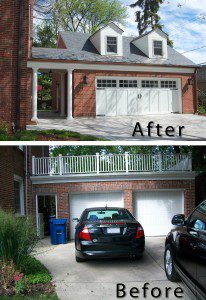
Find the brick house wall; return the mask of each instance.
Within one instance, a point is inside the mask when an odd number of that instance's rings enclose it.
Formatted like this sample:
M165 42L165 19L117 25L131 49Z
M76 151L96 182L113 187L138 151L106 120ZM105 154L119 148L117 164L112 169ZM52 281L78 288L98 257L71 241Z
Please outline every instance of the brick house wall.
M22 178L23 178L24 190L24 194L25 212L26 210L26 198L27 196L28 210L28 215L35 215L33 212L35 207L33 201L34 196L33 193L33 186L30 179L30 175L32 174L32 166L31 162L32 160L32 156L40 157L49 156L49 146L41 147L43 146L37 146L27 147L27 152L25 147L23 147L23 152L19 147L13 146L0 146L0 168L1 172L0 177L0 208L6 211L14 213L15 209L14 202L14 174ZM28 165L28 172L26 175L26 161ZM27 154L27 160L25 159Z
M14 175L17 175L21 177L24 177L24 154L22 150L21 150L17 147L11 147L1 146L0 149L0 168L1 172L0 179L0 208L1 208L6 211L14 212L15 208L14 203Z
M189 74L175 74L167 73L161 74L157 73L131 72L107 71L108 72L103 71L79 70L75 70L73 74L74 84L73 107L73 117L85 117L89 116L92 117L96 116L96 95L95 80L96 76L108 76L139 77L143 77L172 78L180 78L182 83L183 112L183 113L188 114L194 113L196 110L196 87L193 85L188 86L188 79L191 78L195 79L195 75ZM88 76L88 85L84 86L82 82L84 74Z
M143 190L184 189L184 207L185 215L188 216L195 207L195 180L138 180L136 181L120 181L94 182L63 183L51 184L36 184L33 186L35 194L39 194L52 195L57 194L58 202L58 217L63 218L67 218L69 221L70 215L69 195L73 193L107 192L122 191L123 195L124 202L124 206L133 214L133 193L136 192ZM68 221L68 230L69 232L70 225ZM35 200L33 198L33 203ZM33 212L35 215L35 210Z
M8 123L10 131L12 127L12 123L16 125L17 107L17 81L18 59L18 50L19 40L18 36L19 26L19 1L11 0L5 0L0 2L0 17L1 21L0 26L0 69L1 73L0 82L0 119L1 119ZM30 55L31 43L29 33L32 33L33 21L33 10L34 0L23 0L23 12L22 35L22 65L21 70L22 74L20 83L21 87L20 120L20 128L25 128L26 124L30 122L31 116L31 71L27 67L27 60Z

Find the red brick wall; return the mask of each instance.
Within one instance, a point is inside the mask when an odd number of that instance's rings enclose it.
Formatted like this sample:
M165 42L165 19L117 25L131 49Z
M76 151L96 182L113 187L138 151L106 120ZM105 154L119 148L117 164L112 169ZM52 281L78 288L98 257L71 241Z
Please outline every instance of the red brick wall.
M78 70L74 70L74 86L73 113L74 117L78 117L95 116L96 114L96 104L95 97L96 99L95 80L96 76L117 76L132 77L130 76L139 77L160 77L164 78L168 77L173 78L180 78L182 83L183 108L183 113L194 113L196 105L195 88L194 86L187 86L188 78L195 78L189 74L175 74L167 73L160 75L156 73L142 73L132 72L102 71L96 71ZM88 85L84 86L82 82L84 74L88 76Z
M57 48L62 49L67 49L67 48L61 36L59 36L57 47Z
M1 21L0 26L0 70L1 74L0 79L0 118L7 122L11 130L12 121L14 124L16 120L17 92L17 72L18 50L18 46L19 42L18 38L19 22L19 1L13 0L0 1L0 17ZM29 24L31 24L30 31L32 35L33 11L33 4L34 0L23 0L23 8L22 41L23 48L22 49L22 67L21 90L21 104L20 127L24 128L26 124L30 119L31 115L31 80L30 71L27 67L27 59L30 54L30 50L31 44L29 44L30 37L29 36ZM29 4L31 4L31 19L29 22L29 14L30 8Z
M124 203L125 207L133 213L132 195L134 191L143 190L150 190L173 189L184 189L184 196L185 200L184 205L185 213L186 217L195 207L195 180L149 180L147 181L139 180L137 181L126 181L110 182L112 181L104 182L93 182L71 183L54 184L34 185L34 191L35 193L52 195L57 193L58 199L58 216L64 218L68 218L68 220L70 216L69 207L69 194L74 193L88 193L93 192L122 191L123 193ZM69 223L68 225L68 231L69 229ZM35 210L33 212L35 215Z
M14 174L20 176L20 177L24 177L24 153L17 147L11 147L1 146L0 149L0 168L1 172L0 177L0 208L7 211L14 212Z

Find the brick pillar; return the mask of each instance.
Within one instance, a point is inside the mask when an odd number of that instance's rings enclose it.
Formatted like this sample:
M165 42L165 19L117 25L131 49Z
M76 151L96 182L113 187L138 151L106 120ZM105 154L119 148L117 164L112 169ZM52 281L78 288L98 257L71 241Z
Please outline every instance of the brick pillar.
M70 235L70 220L69 203L69 195L68 193L64 191L64 192L59 191L57 195L58 217L59 218L66 218L67 220L67 236L69 239Z
M185 190L184 193L184 209L186 217L188 217L193 210L194 210L196 205L195 200L195 181L191 181L190 184L190 188Z
M132 190L130 189L126 189L128 190L123 190L124 208L125 207L127 209L133 214L133 205Z

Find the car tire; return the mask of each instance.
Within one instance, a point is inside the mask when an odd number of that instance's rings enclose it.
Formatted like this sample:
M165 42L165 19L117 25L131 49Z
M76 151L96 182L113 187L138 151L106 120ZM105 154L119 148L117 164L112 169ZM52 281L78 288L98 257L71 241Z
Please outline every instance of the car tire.
M76 262L79 262L77 263L81 262L85 262L86 260L86 259L81 258L77 256L75 256L76 260Z
M172 282L178 282L180 281L180 277L178 273L176 271L174 265L174 260L171 246L169 245L168 244L165 248L164 258L164 262L165 272L168 279L169 280Z

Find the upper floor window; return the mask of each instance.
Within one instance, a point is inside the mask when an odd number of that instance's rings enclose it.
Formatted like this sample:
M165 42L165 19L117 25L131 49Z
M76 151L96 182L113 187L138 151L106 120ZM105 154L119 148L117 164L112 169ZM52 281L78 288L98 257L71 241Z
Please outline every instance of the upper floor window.
M117 37L107 37L107 53L112 53L116 54L117 52Z
M161 41L154 41L153 48L154 46L154 56L163 56L163 42Z

